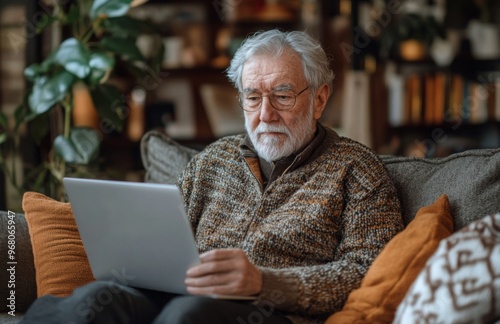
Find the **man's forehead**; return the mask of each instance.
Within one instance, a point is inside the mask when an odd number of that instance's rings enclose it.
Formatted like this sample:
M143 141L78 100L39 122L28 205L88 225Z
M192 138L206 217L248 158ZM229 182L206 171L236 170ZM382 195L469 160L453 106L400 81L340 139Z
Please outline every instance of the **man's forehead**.
M241 78L242 78L243 88L249 89L263 85L258 85L258 83L266 83L266 87L278 88L276 87L292 88L304 78L304 75L301 62L299 58L291 53L284 53L279 57L275 57L271 55L256 55L247 60L243 66Z

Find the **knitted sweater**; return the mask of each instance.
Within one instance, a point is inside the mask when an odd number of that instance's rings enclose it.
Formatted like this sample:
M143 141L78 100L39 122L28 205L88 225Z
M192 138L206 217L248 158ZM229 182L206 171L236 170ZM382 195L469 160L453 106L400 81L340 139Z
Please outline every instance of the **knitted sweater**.
M226 137L210 145L192 159L181 176L179 183L200 252L221 248L241 248L252 263L260 268L263 274L263 289L257 301L263 311L276 310L282 312L295 322L322 322L332 313L341 309L350 291L358 287L370 264L389 240L403 228L399 201L394 187L383 164L375 153L355 141L339 136L332 130L328 130L312 161L290 172L286 171L264 190L255 169L248 164L239 147L245 135Z

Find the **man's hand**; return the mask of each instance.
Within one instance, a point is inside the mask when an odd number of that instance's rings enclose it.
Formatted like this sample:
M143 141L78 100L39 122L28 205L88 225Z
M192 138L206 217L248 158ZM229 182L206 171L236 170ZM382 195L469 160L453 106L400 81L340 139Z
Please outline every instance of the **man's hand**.
M250 262L242 250L238 249L217 249L199 255L202 263L187 270L187 277L185 281L189 293L199 295L234 295L249 296L258 294L261 290L262 286L262 275L259 269Z

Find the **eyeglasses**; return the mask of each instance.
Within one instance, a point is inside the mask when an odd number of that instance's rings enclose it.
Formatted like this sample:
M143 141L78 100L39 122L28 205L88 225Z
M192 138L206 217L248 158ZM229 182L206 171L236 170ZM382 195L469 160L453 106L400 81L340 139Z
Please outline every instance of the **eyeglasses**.
M308 86L301 91L297 93L291 90L278 90L280 89L273 90L267 95L265 96L258 92L254 91L246 93L247 92L239 92L238 99L239 103L243 110L251 112L254 112L260 109L264 97L268 97L273 108L277 110L282 111L289 110L293 108L296 102L296 98L310 87Z

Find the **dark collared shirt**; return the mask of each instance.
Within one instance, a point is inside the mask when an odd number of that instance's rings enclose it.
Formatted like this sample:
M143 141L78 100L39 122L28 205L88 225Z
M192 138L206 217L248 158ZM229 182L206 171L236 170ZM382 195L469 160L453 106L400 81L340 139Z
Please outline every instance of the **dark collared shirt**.
M272 162L267 161L259 156L258 155L248 135L245 137L240 145L240 149L246 158L258 158L264 189L271 183L286 172L290 172L305 164L314 156L315 156L321 152L317 150L324 139L326 133L324 128L321 124L317 123L317 130L312 140L297 153L293 153L288 156Z

